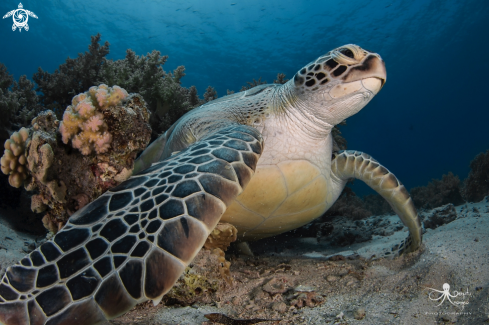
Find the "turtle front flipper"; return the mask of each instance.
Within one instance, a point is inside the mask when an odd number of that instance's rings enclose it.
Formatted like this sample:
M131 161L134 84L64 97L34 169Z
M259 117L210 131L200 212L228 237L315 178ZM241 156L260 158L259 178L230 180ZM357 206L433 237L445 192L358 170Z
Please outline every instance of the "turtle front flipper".
M369 155L358 151L347 150L336 153L332 161L331 172L332 178L336 177L345 183L348 179L353 178L359 179L363 181L387 200L393 209L400 218L404 225L408 227L410 234L408 238L397 248L398 254L407 253L415 251L420 247L422 240L422 231L420 221L412 200L408 192L402 183L390 172Z
M162 157L167 141L169 137L172 133L177 123L174 123L165 133L161 135L147 147L135 161L133 170L133 174L136 174L145 169L151 167L152 164L157 162L163 160Z
M64 228L50 241L45 243L15 265L8 268L0 284L0 323L9 325L38 324L72 324L82 325L95 324L121 315L138 303L148 300L159 302L164 294L172 287L186 267L200 250L210 232L218 222L228 205L241 193L252 177L263 148L263 141L259 132L252 127L234 124L215 132L165 160L158 162L110 190L72 216Z

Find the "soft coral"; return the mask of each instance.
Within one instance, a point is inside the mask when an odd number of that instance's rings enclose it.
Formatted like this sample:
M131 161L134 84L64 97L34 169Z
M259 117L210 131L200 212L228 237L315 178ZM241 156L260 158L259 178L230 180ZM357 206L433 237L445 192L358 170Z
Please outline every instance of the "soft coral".
M109 87L103 83L97 87L93 85L89 91L75 96L72 101L72 105L68 106L63 116L63 120L60 125L59 130L62 135L63 142L67 144L71 139L73 147L79 149L84 155L88 155L95 151L99 153L107 152L112 141L112 136L108 131L108 127L100 111L110 106L116 106L129 95L126 91L119 86Z

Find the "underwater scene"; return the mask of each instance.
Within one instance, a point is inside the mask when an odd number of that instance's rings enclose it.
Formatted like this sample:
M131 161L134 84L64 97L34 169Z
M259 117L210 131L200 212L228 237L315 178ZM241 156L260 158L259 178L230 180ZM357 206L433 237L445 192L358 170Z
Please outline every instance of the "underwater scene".
M62 325L360 324L489 324L489 81L489 2L484 0L310 0L221 0L65 1L53 0L20 2L4 0L0 3L0 157L0 325Z

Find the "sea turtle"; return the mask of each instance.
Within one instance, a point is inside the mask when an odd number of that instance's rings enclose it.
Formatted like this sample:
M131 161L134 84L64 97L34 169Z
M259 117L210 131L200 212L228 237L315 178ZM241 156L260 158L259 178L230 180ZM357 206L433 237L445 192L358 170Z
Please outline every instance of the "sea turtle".
M263 85L209 102L187 113L145 151L136 164L134 175L73 215L63 229L50 241L45 243L7 271L0 286L0 323L7 324L92 324L121 315L138 303L148 300L158 303L175 282L201 248L210 232L220 220L237 226L241 240L263 238L301 226L321 215L333 204L350 178L362 179L387 200L410 231L410 236L392 254L415 251L421 245L421 229L417 213L407 191L394 175L367 154L356 151L334 151L331 131L334 126L363 108L381 89L386 79L385 65L380 56L355 45L346 45L331 51L305 66L289 81L282 85Z
M23 6L20 2L17 9L9 12L3 16L3 19L7 18L11 16L13 17L13 20L12 31L15 31L17 27L18 28L20 33L23 27L27 32L29 29L29 27L27 23L28 21L28 16L30 16L37 19L39 17L32 12L28 10L23 9Z

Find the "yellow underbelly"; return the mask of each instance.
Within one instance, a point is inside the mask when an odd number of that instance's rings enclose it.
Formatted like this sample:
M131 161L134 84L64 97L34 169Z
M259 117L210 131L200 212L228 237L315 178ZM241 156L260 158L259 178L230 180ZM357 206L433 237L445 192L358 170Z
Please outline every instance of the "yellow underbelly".
M294 160L272 165L258 166L255 174L243 193L230 205L220 221L233 224L238 230L238 239L243 240L254 240L271 236L291 230L306 224L323 214L332 204L331 194L328 194L328 183L326 178L316 166L305 160Z

